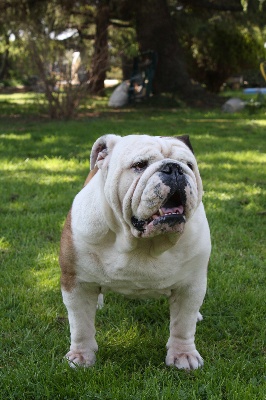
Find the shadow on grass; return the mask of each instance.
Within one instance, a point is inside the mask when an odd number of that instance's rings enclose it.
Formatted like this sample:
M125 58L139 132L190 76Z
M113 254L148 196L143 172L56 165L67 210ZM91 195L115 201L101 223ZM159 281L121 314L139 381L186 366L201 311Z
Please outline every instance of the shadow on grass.
M16 121L12 124L3 124L0 129L3 133L0 138L11 152L13 144L22 148L34 157L40 157L44 155L59 157L84 156L80 147L89 151L89 146L100 136L107 133L126 134L134 134L169 135L190 134L197 154L221 151L220 140L223 140L223 151L234 151L253 150L264 151L265 126L250 120L222 120L218 122L214 119L197 121L184 118L179 114L168 113L164 112L158 117L159 111L154 116L152 114L145 115L141 113L133 116L131 113L122 115L115 113L113 117L107 118L96 118L65 122L64 121L23 123Z

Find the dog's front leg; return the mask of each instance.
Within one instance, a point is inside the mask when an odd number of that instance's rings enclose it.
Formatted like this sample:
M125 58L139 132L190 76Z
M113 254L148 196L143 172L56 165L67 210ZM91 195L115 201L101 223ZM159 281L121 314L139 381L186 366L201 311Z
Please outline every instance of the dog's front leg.
M75 286L75 288L68 292L62 289L63 300L68 312L68 317L70 326L71 342L70 350L66 355L66 357L69 362L70 366L75 367L76 365L85 367L92 366L95 362L96 358L95 354L98 349L97 343L95 339L95 316L99 292L99 288L93 288L89 287L85 284L80 283Z
M202 303L205 293L205 286L202 289L184 288L178 291L173 289L170 299L170 336L167 345L168 352L166 358L166 365L173 365L180 369L184 369L188 370L193 369L197 369L203 365L203 360L202 358L196 349L194 340L199 309Z

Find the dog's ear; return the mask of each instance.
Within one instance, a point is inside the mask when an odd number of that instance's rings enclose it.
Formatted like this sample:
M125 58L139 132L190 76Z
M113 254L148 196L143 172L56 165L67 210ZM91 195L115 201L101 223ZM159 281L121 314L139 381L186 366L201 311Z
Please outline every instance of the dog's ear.
M114 146L120 138L120 136L112 134L107 134L97 139L93 146L91 151L90 162L90 169L92 170L97 165L98 168L101 168L103 162L108 155L111 151Z
M190 135L182 135L180 136L173 136L177 139L181 141L187 145L193 154L194 154L193 148L190 141L189 136Z

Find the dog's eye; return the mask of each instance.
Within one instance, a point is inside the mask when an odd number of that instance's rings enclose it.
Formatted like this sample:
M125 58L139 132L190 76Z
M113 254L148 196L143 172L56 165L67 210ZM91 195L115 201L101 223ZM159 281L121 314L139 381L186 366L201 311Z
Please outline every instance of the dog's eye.
M187 166L193 171L193 164L189 162L187 162Z
M146 161L142 160L144 161L140 161L133 164L132 167L133 168L137 171L142 171L147 168L148 164L148 161Z

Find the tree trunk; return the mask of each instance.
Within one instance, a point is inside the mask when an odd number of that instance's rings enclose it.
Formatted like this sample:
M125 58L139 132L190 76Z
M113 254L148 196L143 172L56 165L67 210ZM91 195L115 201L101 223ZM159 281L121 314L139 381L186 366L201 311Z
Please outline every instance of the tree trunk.
M99 94L103 93L104 89L104 81L106 77L106 72L108 68L108 37L109 15L109 10L108 1L106 2L100 1L97 6L96 27L96 32L94 48L94 52L90 77L90 89L91 93L95 94Z
M154 79L154 93L171 92L183 93L191 90L192 86L189 76L187 72L182 48L179 43L176 28L172 20L166 0L135 0L136 29L137 37L141 52L152 50L157 53L158 61Z
M0 80L2 80L6 79L10 77L9 68L9 35L5 35L5 50L1 57L0 74Z
M153 82L153 90L156 95L165 92L174 94L191 106L218 106L221 102L217 95L209 93L198 84L192 84L190 77L187 71L187 67L183 50L178 40L178 28L172 19L168 5L167 0L134 0L137 38L141 52L152 50L156 52L158 61Z

